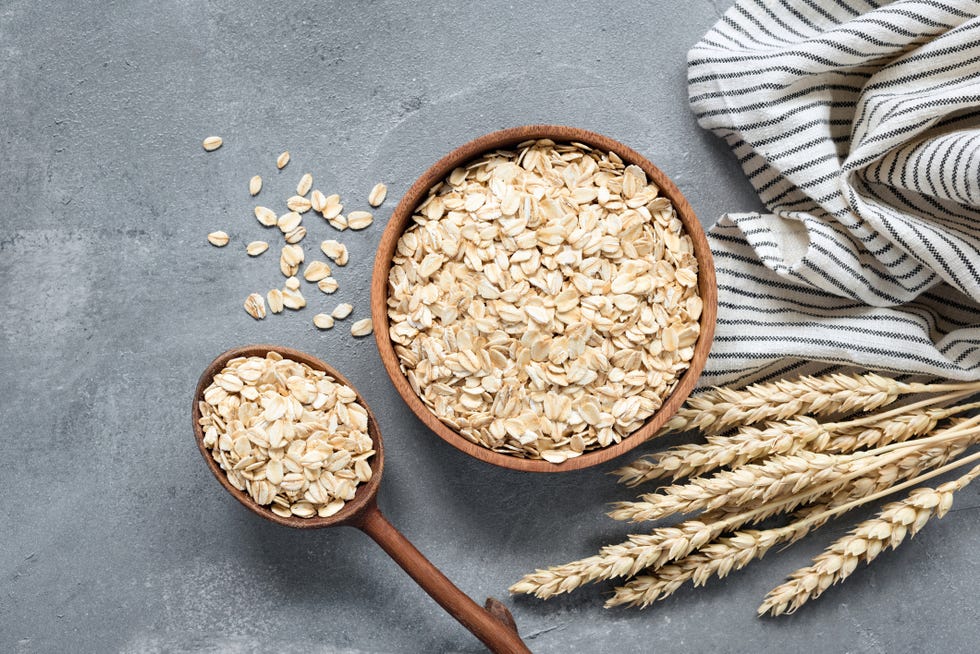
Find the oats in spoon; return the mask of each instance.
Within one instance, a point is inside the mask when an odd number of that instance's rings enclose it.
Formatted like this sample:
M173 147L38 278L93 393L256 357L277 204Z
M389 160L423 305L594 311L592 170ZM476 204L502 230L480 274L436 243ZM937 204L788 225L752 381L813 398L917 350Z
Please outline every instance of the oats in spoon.
M375 452L368 430L368 415L352 389L323 372L270 351L265 357L241 357L231 360L206 389L200 406L204 443L233 486L248 493L259 505L268 506L278 516L328 517L338 512L353 498L358 484L369 481L372 475L369 459Z

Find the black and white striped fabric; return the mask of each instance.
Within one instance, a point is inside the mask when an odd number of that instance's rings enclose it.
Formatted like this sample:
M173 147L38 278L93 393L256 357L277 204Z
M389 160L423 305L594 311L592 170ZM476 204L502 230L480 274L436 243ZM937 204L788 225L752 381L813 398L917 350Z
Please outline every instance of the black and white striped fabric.
M813 362L970 379L980 378L980 19L980 2L959 0L910 0L888 3L859 0L739 0L688 54L689 102L701 125L727 141L771 214L728 214L709 231L719 282L719 317L715 341L702 384L709 385L761 380L813 368Z

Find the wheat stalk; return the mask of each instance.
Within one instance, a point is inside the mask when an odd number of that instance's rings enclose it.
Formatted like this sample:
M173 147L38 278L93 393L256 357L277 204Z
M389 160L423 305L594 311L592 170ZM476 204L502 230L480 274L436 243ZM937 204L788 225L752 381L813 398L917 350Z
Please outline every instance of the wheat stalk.
M855 500L889 488L898 480L916 476L922 469L944 464L950 459L962 453L977 437L971 436L944 443L910 454L895 464L877 469L877 474L860 478L822 503L808 506L794 515L793 522L783 527L764 530L743 530L705 545L700 550L666 565L652 569L650 573L636 577L622 587L616 588L614 594L606 603L607 607L622 605L645 607L672 594L688 580L696 586L704 585L711 576L726 577L731 571L741 569L753 560L761 558L776 544L794 542L836 515L833 510L850 503L853 508Z
M827 444L826 451L837 452L849 452L871 447L878 447L892 443L906 441L932 432L940 421L964 412L980 408L980 401L943 408L932 408L921 411L911 411L897 415L890 419L870 425L866 423L851 425L842 424L839 428L834 429L832 437Z
M939 421L954 415L980 407L980 402L949 407L923 409L932 404L958 399L973 391L962 391L930 399L878 415L847 421L822 424L807 415L767 424L763 429L744 425L732 436L709 435L704 444L684 444L640 459L615 471L621 483L633 487L645 482L665 477L678 478L701 475L724 466L735 467L776 454L792 454L804 449L836 453L847 453L866 447L874 447L907 440L933 431Z
M614 503L615 509L608 514L615 519L635 522L654 520L676 513L687 513L726 506L733 507L757 501L765 503L780 496L794 494L807 487L819 486L845 476L855 470L853 457L846 455L832 455L803 451L793 455L775 456L761 463L747 465L731 470L721 471L709 477L694 478L685 484L668 486L655 493L641 495L639 501Z
M656 529L650 534L631 535L625 542L603 547L598 554L565 564L535 571L525 576L510 588L511 593L533 594L542 599L569 592L590 582L635 575L644 568L657 568L688 555L726 532L746 524L760 521L776 513L789 510L807 501L843 487L859 475L899 462L909 456L907 449L888 453L837 480L828 482L814 489L807 489L747 511L739 511L731 507L702 514L698 519L685 521L676 526ZM957 434L961 441L980 435L980 429L961 429L962 424L946 431ZM955 443L951 436L937 442ZM979 418L973 421L962 421L968 427ZM809 517L809 521L816 522L820 517ZM829 514L837 512L840 508L832 508Z
M904 457L895 462L870 471L868 475L856 478L839 490L819 498L816 503L802 507L792 514L793 520L801 520L886 490L901 481L916 477L928 469L942 466L959 456L971 445L976 444L980 438L980 431L956 439L934 444L928 447L910 452ZM827 515L811 524L811 530L817 529L833 516ZM795 542L795 537L788 542Z
M668 515L723 507L734 508L759 499L764 503L754 511L766 511L770 516L774 512L789 510L827 493L837 491L852 480L882 466L899 461L913 448L922 448L931 444L959 438L978 431L978 417L959 421L929 437L845 455L832 455L803 451L793 455L774 457L760 464L751 464L703 478L692 479L686 484L666 487L659 493L641 495L639 501L617 503L609 514L613 519L636 522L659 519Z
M630 537L624 542L604 547L596 555L529 573L511 587L511 593L525 593L548 598L603 579L630 578L606 604L646 605L669 595L688 580L697 585L740 568L782 543L791 543L843 512L916 485L980 458L980 453L961 457L967 447L980 441L980 415L966 420L955 415L980 407L980 402L937 408L980 390L980 382L941 384L902 383L875 374L814 377L754 385L743 390L715 389L690 400L686 408L666 426L670 429L701 428L708 436L705 444L679 446L617 470L622 482L633 485L665 476L693 477L687 481L615 506L610 516L623 520L651 520L678 513L702 512L698 517ZM759 612L789 613L852 571L857 562L834 569L830 558L841 554L833 549L822 558L768 595ZM931 397L889 410L823 423L814 417L874 411L909 393L928 393ZM790 513L787 525L764 530L749 527L779 513ZM884 546L880 543L860 552L857 544L842 552L871 561ZM863 523L849 536L868 540L883 528ZM921 508L930 512L921 522L947 509L935 510L949 499ZM900 524L913 533L922 527L917 513L915 521ZM926 491L915 491L905 502L924 501ZM732 436L718 436L737 424L741 428ZM980 466L964 478L980 475ZM929 492L940 493L951 487L943 486ZM709 472L726 467L730 468L706 477ZM891 519L885 512L878 520Z
M871 411L891 403L902 395L913 393L942 393L980 389L980 382L945 384L904 383L872 373L860 374L836 374L817 377L803 377L793 381L780 380L773 382L751 385L741 390L717 387L689 399L686 406L668 421L661 433L698 428L706 434L718 434L738 425L748 425L770 420L783 420L802 414L821 416L835 414L848 414L857 411Z
M730 436L713 435L706 438L706 443L680 445L651 456L642 458L613 472L619 476L619 482L632 487L648 481L665 477L678 478L701 475L724 466L737 466L777 454L791 454L814 444L813 449L824 449L815 443L821 439L828 441L829 437L824 426L811 417L790 418L783 423L771 423L764 429L752 427L743 427L736 433Z
M537 570L525 576L509 588L511 593L533 594L541 598L548 598L571 591L590 582L632 575L647 567L663 565L667 561L683 556L711 541L725 530L725 522L706 515L704 520L689 520L672 527L656 529L651 534L631 535L626 542L603 547L598 554L562 565Z
M960 490L980 475L980 465L959 478L934 488L920 488L912 491L906 499L888 504L875 518L862 522L847 535L834 542L828 549L813 560L813 564L793 573L787 582L768 592L758 610L759 615L769 614L774 616L794 612L805 603L820 596L826 589L850 576L862 560L869 563L888 547L897 548L907 536L914 536L933 517L942 518L952 506L954 492ZM965 459L949 465L958 466L964 463Z

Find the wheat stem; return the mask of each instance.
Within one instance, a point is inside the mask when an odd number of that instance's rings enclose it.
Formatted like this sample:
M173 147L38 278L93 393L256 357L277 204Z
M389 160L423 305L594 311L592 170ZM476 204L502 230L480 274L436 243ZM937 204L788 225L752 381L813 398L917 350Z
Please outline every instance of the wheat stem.
M980 390L980 382L949 384L904 383L872 373L860 375L835 374L821 377L802 377L794 381L781 380L762 384L754 384L740 390L716 387L689 399L686 407L677 413L666 425L661 433L698 428L708 434L717 434L739 425L748 425L773 419L780 420L803 414L822 416L836 413L847 414L857 411L870 411L889 404L902 395L913 393L943 393Z
M910 441L906 441L888 444L871 450L860 451L847 455L855 460L886 453L898 449L909 447L914 447L955 438L964 434L975 431L980 423L980 414L972 418L966 419L940 431L935 435Z
M898 463L895 470L878 469L879 474L855 480L855 484L838 492L822 503L810 506L794 515L794 521L783 527L764 530L742 530L707 544L698 551L658 568L651 568L649 573L635 577L623 586L616 588L614 594L606 603L607 607L622 605L645 607L672 594L687 581L692 580L695 586L704 585L711 576L725 577L729 572L743 568L755 559L761 558L776 544L794 542L830 519L829 510L849 503L853 500L892 486L896 480L914 476L924 468L942 464L963 452L970 442L966 437L957 441L941 444L907 457Z
M647 535L631 535L627 541L603 547L598 554L565 564L535 571L525 576L509 588L511 593L533 594L543 599L571 591L590 582L632 575L649 566L659 566L672 559L685 555L711 541L724 531L726 520L714 520L715 516L704 515L704 520L689 520L672 527L659 528Z
M786 510L842 487L845 483L874 469L901 459L906 453L893 450L925 447L934 443L947 441L977 432L976 423L980 422L980 415L943 430L934 436L890 445L873 450L844 455L826 454L803 451L793 455L771 457L762 463L745 465L729 471L723 471L709 477L695 478L685 484L668 486L655 493L641 495L639 500L616 503L609 515L614 519L633 522L656 520L676 513L687 513L724 507L732 508L759 501L763 502L762 509L774 502ZM865 464L864 459L873 459Z
M975 394L976 389L952 392L932 397L913 403L900 406L881 413L877 413L845 421L826 423L827 430L833 431L843 428L850 428L865 425L876 424L897 416L914 414L920 410L934 405L957 400ZM959 411L963 411L980 406L980 402L957 407Z
M651 480L669 477L674 479L702 475L725 466L735 467L776 454L792 454L804 449L832 453L848 453L863 447L878 446L919 436L932 431L940 420L979 407L980 402L943 408L927 409L932 404L954 401L974 392L964 391L931 398L883 413L853 420L821 424L812 418L803 416L776 423L770 423L763 429L745 425L731 436L709 435L705 443L680 445L640 459L615 471L620 483L632 487Z

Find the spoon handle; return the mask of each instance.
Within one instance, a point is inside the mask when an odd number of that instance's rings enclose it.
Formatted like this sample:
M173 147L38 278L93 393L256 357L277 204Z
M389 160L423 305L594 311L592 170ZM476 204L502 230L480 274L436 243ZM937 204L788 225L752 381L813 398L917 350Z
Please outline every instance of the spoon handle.
M397 563L435 600L460 623L471 632L493 652L499 654L531 653L519 636L507 609L496 600L488 601L488 605L493 607L494 614L481 607L465 594L415 548L381 513L375 504L366 509L363 518L357 526L377 542L392 559ZM504 622L510 617L510 624Z

